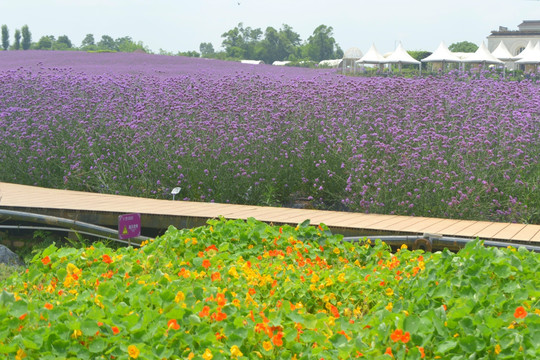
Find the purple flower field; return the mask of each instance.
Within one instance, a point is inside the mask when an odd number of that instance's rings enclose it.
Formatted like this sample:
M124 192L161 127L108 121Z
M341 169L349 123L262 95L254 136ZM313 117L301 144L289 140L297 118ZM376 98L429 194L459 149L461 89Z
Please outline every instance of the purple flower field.
M179 197L188 200L291 206L301 202L315 208L391 214L540 223L540 84L529 81L514 82L484 78L471 79L461 74L413 79L348 77L324 70L249 65L212 60L141 54L93 54L76 52L0 51L0 181L68 189L170 199L171 188L182 187Z

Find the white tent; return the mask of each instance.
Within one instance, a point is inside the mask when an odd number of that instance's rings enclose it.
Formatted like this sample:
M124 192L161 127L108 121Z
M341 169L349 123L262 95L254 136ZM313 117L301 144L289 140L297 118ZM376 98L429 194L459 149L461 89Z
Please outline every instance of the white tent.
M384 57L381 53L380 54L373 43L372 45L366 54L360 58L361 59L356 62L358 63L371 64L380 64L385 63L386 59Z
M398 64L400 71L401 69L402 64L416 64L420 66L421 66L421 62L415 59L405 51L400 41L395 51L389 56L385 59L385 63L396 64Z
M530 50L526 55L526 56L521 59L516 61L516 64L540 64L540 42L538 43L537 43L535 47Z
M467 63L476 63L484 65L487 64L504 64L504 62L498 59L490 53L486 46L484 42L483 42L476 52L471 54L461 61Z
M533 41L530 40L527 45L525 49L520 53L514 57L513 58L514 60L518 60L523 58L527 56L528 53L532 51L535 45L533 42Z
M491 54L500 60L505 61L509 61L513 60L513 56L512 55L502 40L497 47Z
M448 49L444 42L441 42L438 48L432 54L425 58L420 61L425 62L443 62L441 63L450 62L461 62L461 59L453 53Z
M335 68L339 67L343 60L344 59L330 59L328 60L323 60L319 62L319 66L325 66Z

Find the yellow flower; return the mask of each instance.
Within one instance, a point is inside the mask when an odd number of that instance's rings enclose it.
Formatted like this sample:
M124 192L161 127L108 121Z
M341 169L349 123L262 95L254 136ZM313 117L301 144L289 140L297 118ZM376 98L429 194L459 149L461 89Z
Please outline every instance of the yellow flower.
M319 276L315 273L313 273L311 280L312 283L316 283L319 279Z
M178 303L185 300L185 295L182 291L178 291L175 297L175 302Z
M237 345L233 345L230 350L231 354L231 356L237 358L235 357L243 356L243 353L242 353Z
M333 249L334 254L339 255L340 253L340 249L336 247L336 248Z
M190 360L194 358L195 356L196 355L192 352L190 352L190 354L188 356L188 360Z
M269 341L264 341L263 343L263 347L265 351L271 351L273 348L273 346L271 342Z
M27 357L27 355L24 350L20 349L17 352L15 359L17 360L21 360Z
M392 311L393 307L393 303L391 302L390 301L386 307L385 307L388 311Z
M406 244L402 244L401 249L402 250L407 250L408 248Z
M202 356L203 359L206 360L210 360L214 357L213 356L210 350L208 349L207 348Z
M134 345L129 345L128 348L128 353L130 357L130 358L137 359L140 353L139 349Z
M239 275L237 271L236 266L235 268L234 266L230 268L228 272L229 275L234 277L237 278L239 277Z
M387 288L385 292L387 296L393 296L394 294L394 293L393 289L389 288Z
M71 337L72 338L76 339L77 338L81 336L82 336L82 334L81 330L77 329L75 329L72 334Z
M494 348L495 354L496 354L498 355L501 351L501 347L498 343L495 347L495 350Z
M345 275L344 273L340 273L338 276L338 281L341 282L345 282Z

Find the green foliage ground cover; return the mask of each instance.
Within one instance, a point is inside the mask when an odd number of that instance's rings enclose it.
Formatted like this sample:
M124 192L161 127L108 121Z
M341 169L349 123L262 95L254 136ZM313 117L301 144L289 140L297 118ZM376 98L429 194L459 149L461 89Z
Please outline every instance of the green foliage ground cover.
M113 250L101 244L78 249L49 247L35 257L27 271L0 282L0 357L11 359L272 359L345 359L357 357L371 359L532 359L540 356L540 280L537 275L540 265L540 255L525 250L486 248L477 240L456 254L446 251L431 253L403 249L393 254L385 243L366 240L360 243L342 243L340 235L332 235L324 226L317 228L305 225L276 227L249 219L245 221L212 220L204 227L182 230L171 227L166 234L137 249L129 247Z

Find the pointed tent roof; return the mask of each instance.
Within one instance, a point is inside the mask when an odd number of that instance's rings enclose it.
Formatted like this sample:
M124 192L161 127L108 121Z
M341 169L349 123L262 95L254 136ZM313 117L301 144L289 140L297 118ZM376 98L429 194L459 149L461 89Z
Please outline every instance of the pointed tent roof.
M395 51L389 56L385 59L386 64L387 63L408 64L420 64L420 61L417 60L407 53L400 42L397 47Z
M361 63L377 64L384 63L386 60L383 55L379 53L374 44L372 44L372 45L368 51L362 58L356 62Z
M504 62L498 59L490 53L483 41L481 45L476 52L471 54L461 61L467 63L474 63L495 64L504 64Z
M525 55L527 56L515 62L518 64L540 64L540 42L538 42L534 48Z
M525 49L519 54L512 58L515 60L518 60L523 58L526 57L529 52L533 50L535 44L534 44L532 40L529 40L529 41Z
M352 59L357 60L361 59L363 55L361 50L359 48L355 47L352 47L347 50L346 50L344 54L343 59Z
M502 40L497 47L492 53L493 57L494 56L500 60L504 61L508 61L513 59L512 55Z
M438 48L432 54L425 58L420 61L424 62L461 62L461 59L453 53L448 49L444 42L441 42Z

